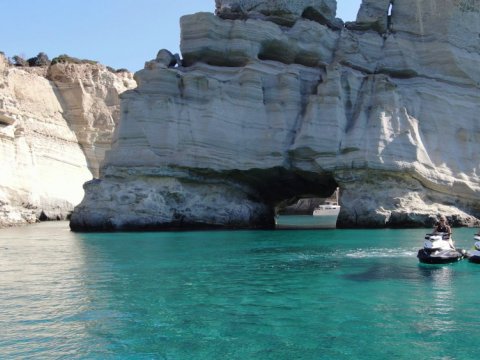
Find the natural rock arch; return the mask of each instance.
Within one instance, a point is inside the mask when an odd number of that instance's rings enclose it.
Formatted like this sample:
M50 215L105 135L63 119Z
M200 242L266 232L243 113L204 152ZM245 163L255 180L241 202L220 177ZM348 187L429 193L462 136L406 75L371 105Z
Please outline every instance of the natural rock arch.
M337 223L344 227L429 226L440 212L458 224L472 224L480 215L479 146L480 130L478 126L480 69L480 46L477 39L480 10L477 5L467 8L457 1L406 0L396 1L389 16L390 0L364 0L356 23L340 28L332 26L334 1L328 0L286 2L245 0L217 0L217 15L202 13L181 17L183 65L174 68L152 67L135 73L138 89L122 94L122 117L99 180L86 184L86 197L73 213L71 225L75 230L197 226L239 228L271 226L275 203L290 196L340 187L342 209ZM313 5L329 22L303 19L304 9ZM279 25L279 15L287 22Z

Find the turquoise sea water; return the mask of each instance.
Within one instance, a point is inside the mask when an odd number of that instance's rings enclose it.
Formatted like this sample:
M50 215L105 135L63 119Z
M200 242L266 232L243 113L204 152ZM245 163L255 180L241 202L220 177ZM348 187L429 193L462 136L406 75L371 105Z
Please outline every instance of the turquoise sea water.
M480 266L463 261L455 264L439 266L419 265L416 254L428 229L402 230L243 231L76 234L69 231L67 222L39 224L25 228L0 230L0 359L476 359L480 332L478 281L480 277ZM466 248L472 246L474 229L454 229L457 246Z

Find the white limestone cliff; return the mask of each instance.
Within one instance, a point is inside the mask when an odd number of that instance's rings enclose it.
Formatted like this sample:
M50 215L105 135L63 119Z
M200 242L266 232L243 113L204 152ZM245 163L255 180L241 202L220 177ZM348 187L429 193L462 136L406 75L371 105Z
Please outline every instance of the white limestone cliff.
M204 12L181 18L181 49L183 58L180 66L149 66L135 74L139 88L123 94L121 119L99 180L86 183L86 197L72 215L71 227L75 230L206 227L267 227L273 225L274 206L287 198L305 196L327 196L339 185L342 209L338 225L346 227L430 226L439 212L447 215L454 224L472 224L480 218L479 144L480 82L480 3L464 0L364 0L356 22L340 26L334 15L335 1L276 1L216 0L216 15Z
M22 68L9 65L4 56L0 56L0 227L36 222L40 219L65 219L83 197L83 183L98 174L98 163L109 145L112 132L119 115L119 94L128 88L132 88L134 83L132 75L111 73L104 66L84 64L58 64L48 67L30 68Z

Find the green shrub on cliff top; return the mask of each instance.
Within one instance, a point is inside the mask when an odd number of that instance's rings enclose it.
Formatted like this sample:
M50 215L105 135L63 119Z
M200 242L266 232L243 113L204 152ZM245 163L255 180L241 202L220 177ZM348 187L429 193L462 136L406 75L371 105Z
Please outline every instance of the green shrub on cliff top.
M38 67L47 66L51 63L48 57L44 52L40 52L37 56L30 58L27 60L21 55L16 55L11 58L11 62L16 66L21 67Z
M53 58L51 64L53 65L57 63L64 63L83 64L90 64L94 65L98 63L99 62L91 60L85 59L80 59L73 57L70 56L66 54L62 54L64 55L60 55L57 57Z
M21 67L28 67L29 65L27 61L22 56L16 55L12 57L13 64L16 66Z
M129 70L125 68L116 69L112 68L114 67L106 66L107 70L113 73L116 73L129 72Z
M27 60L29 66L48 66L50 63L50 61L48 57L44 52L40 52L36 57L33 57Z

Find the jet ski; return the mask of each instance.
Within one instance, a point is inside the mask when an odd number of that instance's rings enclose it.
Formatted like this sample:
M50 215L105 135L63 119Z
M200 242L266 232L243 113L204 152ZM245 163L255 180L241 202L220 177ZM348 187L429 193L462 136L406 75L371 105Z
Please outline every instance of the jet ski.
M476 263L480 263L480 235L475 235L474 237L475 243L473 249L468 251L467 254L468 260L471 262Z
M463 259L466 254L464 250L452 248L449 243L450 237L449 233L437 233L435 234L426 234L425 236L424 247L418 251L417 256L420 262L428 264L443 264L455 262Z

